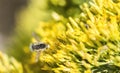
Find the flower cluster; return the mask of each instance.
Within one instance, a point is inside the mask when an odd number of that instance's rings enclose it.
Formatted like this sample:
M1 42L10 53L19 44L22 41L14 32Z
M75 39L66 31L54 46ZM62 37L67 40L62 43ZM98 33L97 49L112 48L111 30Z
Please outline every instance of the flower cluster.
M79 16L79 17L74 18L70 17L68 19L68 23L64 23L63 21L64 19L58 14L53 14L53 16L54 19L58 20L57 21L47 22L41 22L37 30L36 28L36 33L40 35L42 40L43 41L50 44L50 48L43 52L40 57L40 62L44 64L41 69L44 70L46 70L57 73L61 72L68 73L74 73L74 72L78 73L83 72L87 73L94 72L119 72L120 67L120 55L119 57L120 51L120 32L119 28L120 20L120 3L119 1L107 0L93 0L93 2L89 2L89 4L85 3L81 6L79 7L83 10ZM54 17L58 17L57 18L54 18ZM58 18L59 18L59 20L56 19ZM101 67L103 66L104 68Z

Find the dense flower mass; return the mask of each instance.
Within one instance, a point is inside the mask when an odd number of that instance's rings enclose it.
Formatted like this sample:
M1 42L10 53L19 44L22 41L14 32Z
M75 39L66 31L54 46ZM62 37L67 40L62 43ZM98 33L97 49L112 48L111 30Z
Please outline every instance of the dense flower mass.
M51 47L41 54L40 61L40 62L44 63L44 64L42 68L44 70L49 70L55 72L62 72L66 73L67 72L71 73L75 72L79 73L80 72L100 72L98 71L105 72L103 71L110 72L114 72L114 71L118 72L120 64L119 56L120 52L120 33L119 29L120 19L119 14L120 16L120 4L119 2L115 2L111 0L94 0L93 2L89 2L89 4L84 3L80 8L84 11L82 12L81 12L80 16L76 18L69 17L68 19L68 23L66 23L66 24L62 22L62 18L60 18L60 20L56 22L41 22L40 25L36 31L36 33L37 33L41 36L42 40L50 44ZM100 66L105 66L105 68L101 68ZM98 68L100 70L97 70L97 66ZM59 14L58 17L60 17ZM110 69L108 66L110 66Z
M12 44L12 48L18 48L10 51L8 51L12 53L11 54L23 64L24 72L27 73L119 73L120 71L120 1L118 0L90 0L88 3L88 0L85 0L87 2L83 3L82 3L84 0L45 0L42 2L47 1L45 5L41 6L40 1L41 0L31 0L31 5L25 13L25 10L21 16L22 21L19 23L22 25L20 25L16 28L17 32L21 32L20 34L18 33L13 37L15 41ZM29 49L29 44L36 42L44 42L44 43L49 45L49 48L46 49L40 52L39 61L35 63L36 54L37 56L36 52L31 52ZM36 38L31 35L33 32L39 36L40 41L35 41ZM17 51L19 53L14 53ZM25 17L23 20L23 16ZM29 41L32 40L32 42ZM44 7L46 8L41 8ZM38 9L40 8L41 10Z

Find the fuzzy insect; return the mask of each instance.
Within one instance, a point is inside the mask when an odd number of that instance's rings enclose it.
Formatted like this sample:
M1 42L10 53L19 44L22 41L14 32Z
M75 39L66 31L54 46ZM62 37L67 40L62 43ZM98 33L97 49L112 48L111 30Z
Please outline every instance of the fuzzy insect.
M38 41L30 44L30 49L33 53L34 50L36 53L36 62L38 62L40 55L41 51L43 51L47 48L49 48L49 45L43 42L40 42L39 38L34 32L33 34L34 38Z

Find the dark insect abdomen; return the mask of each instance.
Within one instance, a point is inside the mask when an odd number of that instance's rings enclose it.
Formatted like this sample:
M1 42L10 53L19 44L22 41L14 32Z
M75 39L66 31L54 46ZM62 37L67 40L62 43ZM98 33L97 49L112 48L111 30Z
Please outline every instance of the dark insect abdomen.
M32 45L32 48L35 50L43 49L47 47L46 46L45 44L36 44Z

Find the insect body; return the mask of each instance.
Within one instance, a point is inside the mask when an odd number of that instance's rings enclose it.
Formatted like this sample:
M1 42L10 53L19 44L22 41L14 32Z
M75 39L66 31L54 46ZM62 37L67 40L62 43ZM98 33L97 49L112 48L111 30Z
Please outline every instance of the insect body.
M38 51L43 50L50 47L49 46L49 45L42 42L34 42L36 43L31 43L30 46L31 51Z
M39 41L38 37L34 34L33 36L36 38L37 42L31 43L30 45L30 49L33 53L34 50L37 54L36 55L36 63L38 61L41 51L46 50L44 49L49 48L49 45L45 43Z

